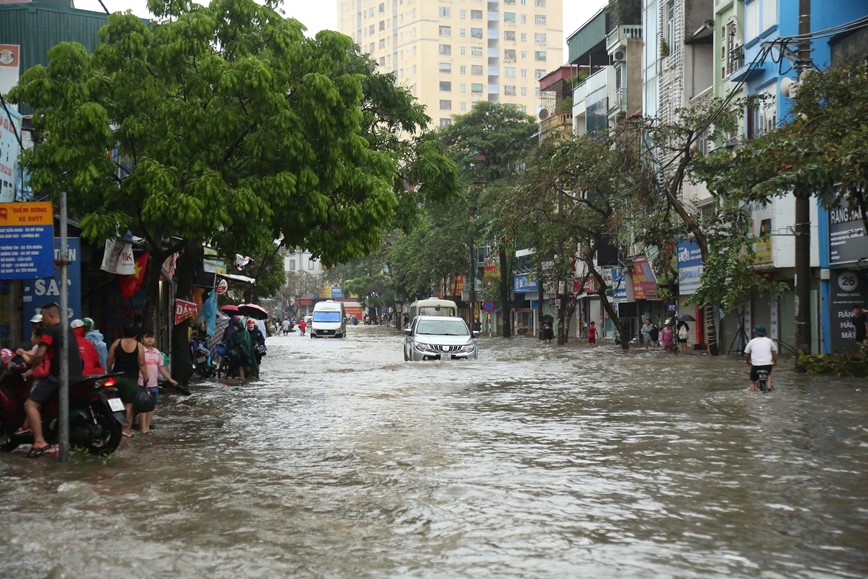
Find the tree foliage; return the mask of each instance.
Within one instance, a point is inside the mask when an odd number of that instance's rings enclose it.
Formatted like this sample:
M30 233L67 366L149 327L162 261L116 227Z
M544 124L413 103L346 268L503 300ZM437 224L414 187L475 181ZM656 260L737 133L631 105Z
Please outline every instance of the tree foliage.
M826 71L809 73L802 81L789 118L782 126L733 150L719 150L703 161L701 171L711 190L744 202L768 202L771 198L789 194L817 196L826 207L845 207L867 220L866 184L868 176L868 62L852 65L834 67Z

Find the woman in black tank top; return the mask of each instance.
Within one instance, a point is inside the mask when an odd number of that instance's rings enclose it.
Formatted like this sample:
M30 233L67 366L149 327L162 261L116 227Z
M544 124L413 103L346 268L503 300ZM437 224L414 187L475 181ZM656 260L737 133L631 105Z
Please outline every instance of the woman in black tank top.
M147 371L145 363L143 346L135 339L139 329L133 326L125 326L124 331L124 337L114 342L109 350L107 358L107 365L109 372L121 374L117 382L118 391L126 409L127 419L130 426L125 427L123 431L124 436L131 437L132 433L131 427L133 420L133 402L138 391L138 379L140 372L144 379L145 386L147 383Z

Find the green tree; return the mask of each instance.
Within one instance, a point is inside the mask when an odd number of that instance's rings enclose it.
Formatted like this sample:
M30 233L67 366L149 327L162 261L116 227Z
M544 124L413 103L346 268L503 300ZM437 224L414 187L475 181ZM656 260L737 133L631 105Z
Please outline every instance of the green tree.
M596 260L599 248L611 238L630 233L624 230L624 207L627 195L641 187L649 187L648 175L643 172L637 142L639 128L630 123L623 123L606 137L549 137L530 155L520 186L504 197L500 206L499 219L503 227L518 231L535 245L538 254L555 256L554 273L560 281L571 277L570 261L574 254L584 263L590 276L595 280L598 296L616 328L622 348L627 349L629 340L618 315L606 294L606 282ZM562 299L560 318L566 320L566 305ZM559 333L563 334L565 328L559 327Z
M532 137L539 128L535 119L512 106L479 101L468 114L453 117L452 124L439 130L439 137L446 146L457 166L465 193L463 199L450 205L451 212L438 223L456 228L464 233L452 238L453 245L460 239L463 243L463 273L476 267L475 260L470 257L472 247L480 241L491 220L491 211L497 202L496 195L510 183L522 169L525 156L536 142ZM510 232L498 232L496 244L499 253L501 277L500 298L504 314L503 337L511 337L510 294L512 283L509 250L511 245Z
M148 24L129 14L110 14L95 53L89 56L81 45L62 43L49 51L49 65L29 70L10 97L35 107L34 124L44 142L23 156L35 189L47 190L56 200L62 190L68 193L70 211L81 219L84 237L98 241L130 229L145 238L152 251L152 265L180 249L191 255L179 259L179 298L190 290L196 250L208 242L224 255L251 254L279 237L285 245L306 247L326 264L341 261L375 249L381 242L380 226L393 220L400 204L395 194L398 156L392 150L374 148L361 106L365 101L357 51L348 37L324 30L314 39L305 38L301 23L278 15L271 0L262 6L251 0L215 0L205 7L186 0L151 0L148 8L162 20ZM151 266L148 281L153 312L160 268ZM173 337L173 351L186 351L186 329L178 326ZM122 164L105 153L119 148Z
M835 67L826 71L808 73L802 82L787 122L780 127L746 143L735 150L719 150L704 160L702 176L707 179L709 188L741 202L762 202L791 193L816 196L826 208L843 207L862 217L864 226L868 227L868 200L865 193L868 180L868 97L868 62Z

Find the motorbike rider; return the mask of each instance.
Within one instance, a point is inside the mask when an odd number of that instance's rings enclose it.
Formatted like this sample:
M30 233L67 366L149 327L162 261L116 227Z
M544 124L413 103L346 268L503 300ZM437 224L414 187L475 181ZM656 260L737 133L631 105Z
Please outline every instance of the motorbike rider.
M749 379L749 388L751 392L757 392L758 371L763 370L767 372L767 387L771 391L771 375L773 367L777 362L778 350L774 341L766 337L766 331L765 327L761 325L757 325L752 332L753 338L749 341L744 350L744 357L747 363L751 367Z
M24 410L35 440L26 455L29 458L37 458L43 455L49 447L44 437L40 412L42 407L59 389L60 368L62 355L68 356L69 382L71 383L81 378L83 366L74 332L70 328L65 337L62 332L59 306L55 303L51 302L42 306L41 310L45 331L41 338L35 354L32 358L33 366L38 365L46 355L50 355L50 374L33 387L28 399L24 404ZM23 355L27 351L19 349L16 354Z

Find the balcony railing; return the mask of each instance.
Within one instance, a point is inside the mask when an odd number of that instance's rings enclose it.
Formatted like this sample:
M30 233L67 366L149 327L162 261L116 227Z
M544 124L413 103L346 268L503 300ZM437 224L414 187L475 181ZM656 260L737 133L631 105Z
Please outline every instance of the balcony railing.
M608 33L606 39L606 45L607 51L611 51L618 46L625 43L630 39L642 39L642 25L622 25L615 28Z
M738 70L744 66L744 45L735 47L731 52L730 50L727 61L727 76Z

